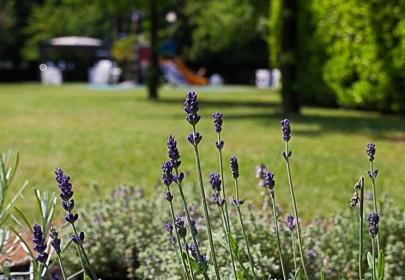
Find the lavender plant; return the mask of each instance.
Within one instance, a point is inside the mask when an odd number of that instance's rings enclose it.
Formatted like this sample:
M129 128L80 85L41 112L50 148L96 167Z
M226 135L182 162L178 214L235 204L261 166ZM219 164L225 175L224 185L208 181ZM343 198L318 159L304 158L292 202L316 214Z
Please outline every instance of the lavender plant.
M359 204L359 218L358 233L359 237L358 238L359 242L358 249L358 276L359 280L363 280L363 266L362 268L363 260L363 230L364 208L364 177L360 177L354 188L355 190L351 200L351 207L355 207Z
M55 172L55 178L59 185L59 188L61 192L60 197L62 201L62 208L66 211L65 218L66 222L70 225L73 230L73 233L71 237L72 242L76 244L77 248L78 254L81 260L83 270L85 273L85 277L91 277L92 280L98 279L90 262L86 252L83 245L84 239L84 232L79 232L77 229L75 224L78 219L79 214L73 212L75 205L73 195L72 185L70 181L70 177L64 174L63 169L57 168Z
M266 172L264 175L264 183L263 181L264 187L268 188L270 198L271 198L272 209L276 233L277 239L278 250L280 261L283 277L284 280L287 280L284 266L283 257L281 246L281 243L279 233L278 220L275 201L275 197L274 188L275 186L274 173L270 172Z
M203 206L205 218L207 225L207 234L209 238L211 255L215 271L216 277L218 280L221 279L218 266L216 257L214 244L213 240L211 224L210 217L206 201L206 198L203 181L198 146L202 138L199 132L196 131L196 126L200 119L200 115L198 115L199 107L199 103L197 99L197 94L194 92L189 92L186 96L184 103L184 109L186 113L186 119L188 123L192 126L192 132L187 136L188 141L192 144L194 151L197 172L198 174L200 189L201 199Z
M371 237L372 249L372 254L371 252L372 258L372 263L371 261L372 269L372 278L373 280L377 279L376 271L375 256L375 239L378 233L379 214L378 216L378 214L374 212L369 212L368 217L367 216L369 233Z
M166 161L168 162L163 162L162 167L162 180L163 184L167 187L167 189L164 195L164 197L169 203L170 207L170 211L172 219L171 229L170 232L174 231L173 230L173 225L176 225L176 219L175 215L172 200L173 202L173 196L170 190L170 185L172 184L173 180L173 173L172 175L173 167L173 162L171 161ZM183 273L184 273L183 277L190 279L190 273L192 273L192 270L190 266L190 271L189 273L188 268L185 260L183 257L183 253L180 239L179 232L178 230L174 230L176 236L172 238L177 241L177 246L179 247L174 246L177 252L177 248L180 252L180 257L181 261L180 263L183 267Z
M227 199L225 187L225 182L223 165L223 161L222 150L224 146L224 142L221 138L221 134L223 122L223 116L220 112L216 112L211 116L213 117L215 130L217 134L217 140L215 144L218 151L218 157L220 176L222 179L220 186L216 187L218 199L220 209L223 215L225 234L228 244L228 249L230 253L232 269L235 279L237 279L237 274L235 265L234 254L232 248L232 235L230 226L229 215L227 204L228 204ZM219 192L222 187L222 200L221 200Z
M376 179L378 174L378 170L374 168L374 162L376 150L375 144L371 143L369 143L368 145L367 143L366 153L367 151L368 158L370 165L370 170L367 171L367 173L370 178L372 182L373 203L373 210L377 215L378 213L377 203L376 184ZM379 240L378 235L378 233L375 239L376 239L378 254L380 254L380 244Z
M186 216L194 245L193 245L195 256L195 260L198 265L198 271L201 271L205 279L208 279L207 269L207 265L199 249L199 245L196 234L198 233L194 229L194 227L192 219L190 215L189 208L183 191L182 184L184 177L184 173L179 171L179 168L181 164L179 151L177 147L177 142L173 136L169 136L167 143L168 153L169 158L175 172L172 176L172 180L177 184ZM191 270L190 273L194 273Z
M291 133L290 122L287 118L281 121L281 128L283 136L284 144L285 148L282 154L285 161L286 166L289 185L291 197L292 204L294 212L294 215L296 219L296 226L298 246L299 250L302 268L306 279L309 280L308 274L306 269L303 251L302 244L301 232L297 207L297 206L291 173L290 163L289 160L292 155L292 153L289 149L288 145L291 138Z

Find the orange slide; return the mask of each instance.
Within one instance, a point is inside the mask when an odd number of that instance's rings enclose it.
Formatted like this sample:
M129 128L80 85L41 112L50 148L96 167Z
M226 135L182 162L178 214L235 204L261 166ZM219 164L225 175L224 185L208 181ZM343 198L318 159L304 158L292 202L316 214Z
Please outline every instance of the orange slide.
M204 77L201 75L195 73L186 67L185 65L180 58L176 57L174 61L179 71L183 75L185 80L190 84L199 85L206 85L208 84L208 80Z

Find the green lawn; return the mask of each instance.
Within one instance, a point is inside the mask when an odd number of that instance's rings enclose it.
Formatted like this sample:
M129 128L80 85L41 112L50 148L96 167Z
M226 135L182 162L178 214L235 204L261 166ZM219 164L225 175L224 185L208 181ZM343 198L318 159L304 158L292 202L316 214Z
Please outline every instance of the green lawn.
M134 90L96 90L83 85L68 85L60 87L46 87L35 84L0 85L0 150L12 149L21 152L21 163L17 182L21 183L23 179L30 179L30 185L57 191L53 176L54 167L61 166L72 178L79 202L88 202L105 195L117 185L126 184L144 187L147 193L164 192L160 182L160 164L166 157L166 138L169 133L177 136L183 161L182 169L190 173L185 181L191 189L196 181L192 149L185 139L190 129L184 119L182 101L187 88L162 88L159 102L147 101L144 87ZM376 113L331 109L304 108L302 117L292 117L292 169L300 211L306 217L343 211L351 197L353 184L369 168L364 146L370 141L375 141L377 148L376 165L380 172L378 178L378 193L384 192L404 206L405 200L403 190L405 183L405 119L397 116L382 116ZM254 169L257 164L266 163L275 173L278 200L284 208L290 200L281 152L283 148L279 122L282 117L279 104L280 100L276 93L247 87L227 87L223 88L197 88L201 101L202 122L197 126L204 139L200 145L204 177L217 170L217 155L214 146L215 136L211 119L211 113L218 110L224 114L224 128L226 172L229 175L228 158L236 154L240 160L242 196L257 203L261 201L261 190L256 184ZM99 186L98 191L90 186L96 181ZM371 183L366 179L368 191ZM25 196L32 195L28 189Z

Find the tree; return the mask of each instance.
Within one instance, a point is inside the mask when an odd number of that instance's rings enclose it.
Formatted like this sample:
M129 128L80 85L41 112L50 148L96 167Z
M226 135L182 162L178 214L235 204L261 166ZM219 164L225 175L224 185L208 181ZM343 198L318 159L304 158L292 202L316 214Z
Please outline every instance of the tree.
M150 24L150 48L151 52L150 59L150 64L148 72L148 79L149 99L158 99L158 92L159 72L158 49L157 43L158 27L157 2L156 4L157 0L149 0Z
M298 60L297 51L297 26L298 0L283 0L282 7L281 29L280 68L282 76L282 99L283 109L285 113L300 113L300 108L299 91L297 87L297 58Z

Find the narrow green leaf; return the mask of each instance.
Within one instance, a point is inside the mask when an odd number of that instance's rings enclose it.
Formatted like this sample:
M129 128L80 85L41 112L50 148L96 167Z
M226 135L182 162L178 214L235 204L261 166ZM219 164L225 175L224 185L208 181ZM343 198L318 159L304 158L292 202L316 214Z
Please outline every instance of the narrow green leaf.
M16 216L15 219L17 219L20 223L22 219L22 221L27 228L26 229L31 231L32 229L32 227L30 223L24 213L16 207L14 207L14 209L18 215L20 219L19 220Z
M231 247L233 254L237 257L235 258L240 259L240 255L239 248L237 242L232 235L233 234L228 233L228 237L230 241L231 245Z
M384 279L385 269L385 259L384 252L381 250L380 250L377 268L377 278L378 280L382 280Z
M368 252L367 255L367 260L369 268L372 269L373 267L373 258L371 252Z
M323 270L321 270L320 279L321 280L325 280L325 275Z
M246 279L245 276L244 271L242 270L238 270L236 273L237 280L242 280Z
M298 268L294 276L293 280L302 280L302 277L301 270L302 269Z
M91 277L86 274L84 274L83 279L84 280L92 280Z

